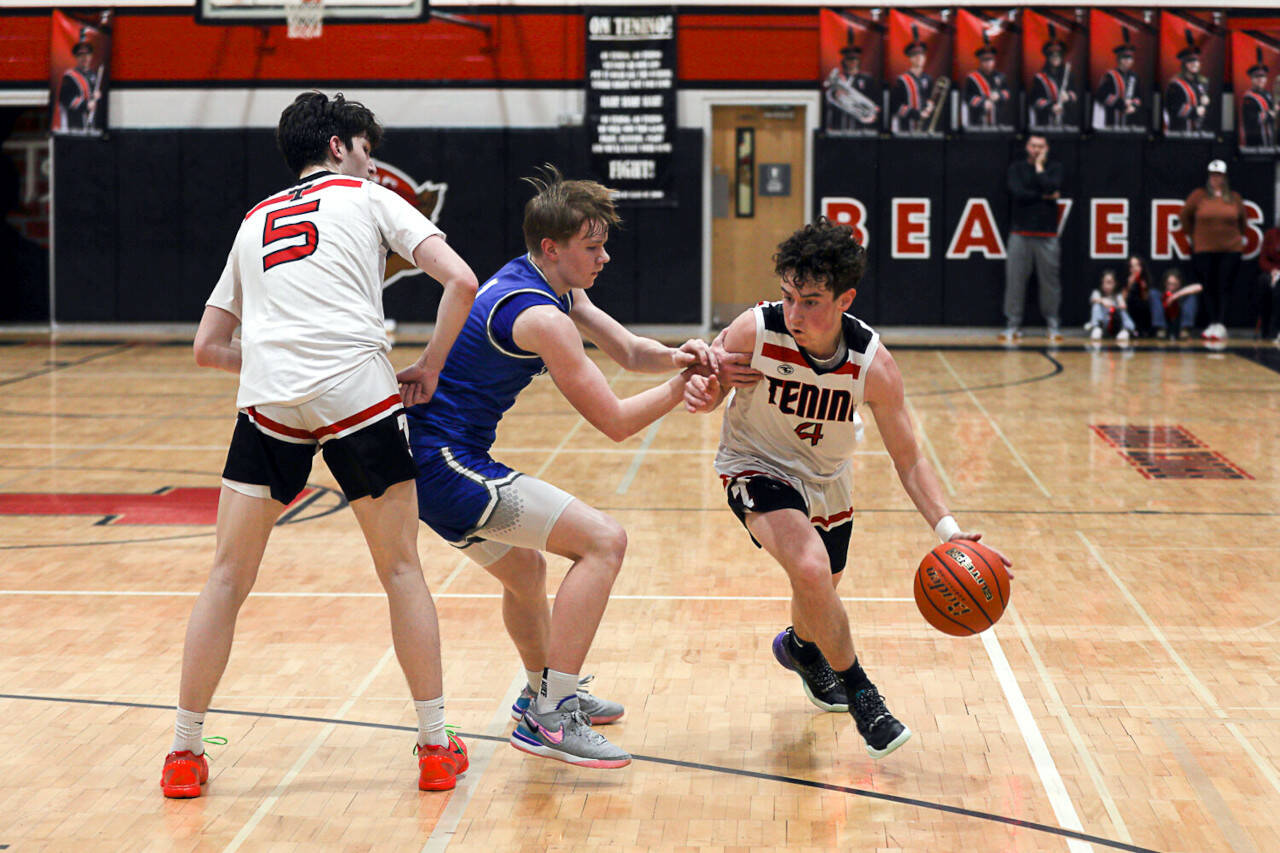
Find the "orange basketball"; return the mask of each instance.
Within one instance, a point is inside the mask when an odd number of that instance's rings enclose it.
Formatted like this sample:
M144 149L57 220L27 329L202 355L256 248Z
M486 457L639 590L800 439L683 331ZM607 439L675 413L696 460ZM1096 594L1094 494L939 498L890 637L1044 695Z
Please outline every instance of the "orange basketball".
M916 575L914 593L917 605L924 618L936 629L950 635L967 636L979 633L989 628L999 620L1009 600L1010 589L1008 573L999 557L983 545L969 540L955 540L938 545L923 558Z

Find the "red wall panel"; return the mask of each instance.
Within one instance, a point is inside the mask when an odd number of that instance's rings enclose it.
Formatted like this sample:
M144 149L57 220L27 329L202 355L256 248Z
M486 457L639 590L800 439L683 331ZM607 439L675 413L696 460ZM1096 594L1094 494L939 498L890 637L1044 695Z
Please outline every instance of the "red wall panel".
M679 18L678 32L679 74L682 82L779 81L811 81L816 85L819 75L818 18L816 14L794 15L761 14L723 15L682 14Z
M41 15L0 15L0 82L47 82L49 75L49 62L51 31L51 15L47 12Z

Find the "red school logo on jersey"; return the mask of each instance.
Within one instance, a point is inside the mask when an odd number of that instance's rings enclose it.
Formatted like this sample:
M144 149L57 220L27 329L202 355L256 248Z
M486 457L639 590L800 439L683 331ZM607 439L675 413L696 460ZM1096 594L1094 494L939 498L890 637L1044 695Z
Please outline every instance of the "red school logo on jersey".
M383 161L376 161L376 172L374 178L381 185L395 192L409 202L432 222L438 224L438 218L443 209L448 183L429 181L419 183L403 171ZM387 258L384 288L403 276L419 274L419 270L397 254L391 253Z

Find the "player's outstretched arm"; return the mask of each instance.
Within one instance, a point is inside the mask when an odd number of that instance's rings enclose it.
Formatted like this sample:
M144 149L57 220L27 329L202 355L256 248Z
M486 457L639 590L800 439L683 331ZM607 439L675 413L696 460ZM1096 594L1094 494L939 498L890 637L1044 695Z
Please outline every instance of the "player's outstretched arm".
M905 490L919 511L943 541L954 539L981 540L982 533L961 531L945 504L940 483L934 470L917 443L905 399L902 378L895 361L887 349L881 346L876 353L867 376L864 397L871 410L879 432ZM1007 568L1012 562L993 548Z
M435 330L428 345L415 363L397 374L402 396L406 405L414 405L427 402L432 396L448 355L469 314L478 288L477 278L467 263L447 244L442 235L434 235L421 241L413 252L413 259L416 266L443 286L444 292L438 308Z
M717 367L709 345L701 339L690 339L677 348L669 347L653 339L636 335L593 303L582 289L573 292L573 307L570 315L581 334L591 341L614 361L628 371L648 373L664 373L672 370L693 367L705 372L714 371Z
M193 348L197 366L221 369L238 375L241 368L241 349L239 340L233 337L235 330L240 324L239 318L226 310L212 306L206 306L195 337Z
M685 373L675 375L659 385L625 399L616 396L598 367L587 357L577 328L569 318L552 306L536 306L522 311L513 325L512 336L517 346L541 357L556 385L575 409L591 424L614 441L622 441L664 415L682 401L686 379Z
M749 387L763 378L760 372L750 367L751 355L754 351L756 326L754 312L748 309L741 314L715 338L712 344L712 351L719 366L719 384L726 390L732 387Z

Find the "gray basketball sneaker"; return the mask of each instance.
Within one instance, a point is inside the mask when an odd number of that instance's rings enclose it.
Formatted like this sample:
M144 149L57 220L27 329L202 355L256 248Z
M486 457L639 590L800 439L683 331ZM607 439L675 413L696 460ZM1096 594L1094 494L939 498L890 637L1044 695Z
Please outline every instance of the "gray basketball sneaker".
M554 711L539 714L536 710L536 703L531 703L510 737L511 745L521 751L583 767L608 769L624 767L631 762L631 756L611 743L602 735L592 730L589 718L580 706L579 697L575 695L565 698Z
M624 707L619 703L594 696L585 688L594 679L594 675L586 675L580 679L577 693L580 708L589 718L592 726L611 723L621 718L625 712ZM518 721L522 718L535 696L534 691L526 684L512 706L512 719Z

